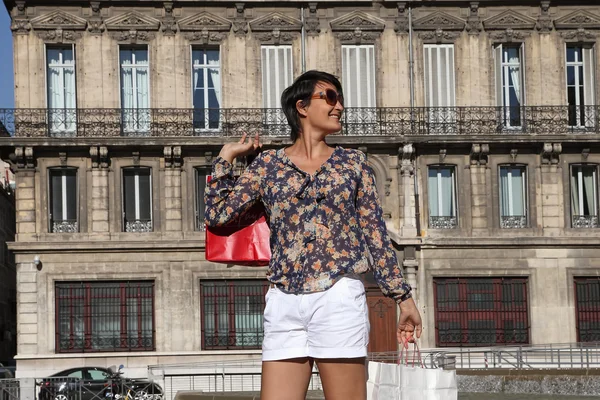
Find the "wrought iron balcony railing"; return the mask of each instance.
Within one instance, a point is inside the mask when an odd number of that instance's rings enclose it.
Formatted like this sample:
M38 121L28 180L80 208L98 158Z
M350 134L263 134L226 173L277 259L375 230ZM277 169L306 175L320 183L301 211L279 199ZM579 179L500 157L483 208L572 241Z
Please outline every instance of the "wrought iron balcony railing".
M432 229L453 229L458 227L458 220L456 216L429 216L429 227Z
M598 216L594 215L574 215L572 218L572 224L573 228L599 228L599 223Z
M219 137L240 136L244 131L251 134L258 132L266 136L288 136L289 128L284 113L280 109L244 108L218 109L115 109L107 108L85 109L0 109L0 136L33 137L166 137L207 136ZM600 106L535 106L513 107L474 106L464 107L345 108L342 135L360 136L441 135L496 135L523 134L534 135L587 133L600 134Z
M138 220L125 221L125 232L135 232L139 233L152 232L153 227L152 226L152 220L145 220L142 219Z
M526 228L527 226L527 217L525 216L501 216L501 221L500 219L501 227L501 228L512 229L517 229Z
M78 220L53 220L52 223L52 233L78 233Z

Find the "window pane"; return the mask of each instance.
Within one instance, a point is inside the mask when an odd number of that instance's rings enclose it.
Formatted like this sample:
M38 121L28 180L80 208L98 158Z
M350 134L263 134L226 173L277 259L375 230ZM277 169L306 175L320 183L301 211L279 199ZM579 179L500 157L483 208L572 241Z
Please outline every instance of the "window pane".
M139 197L140 219L143 220L151 220L151 181L150 170L144 169L139 171Z
M135 178L137 170L135 169L125 169L123 172L123 191L125 215L125 221L132 221L136 220L136 191Z
M358 46L344 45L342 51L343 88L347 107L376 107L376 102L375 89L374 85L376 72L375 68L374 49L374 45L362 45Z
M526 194L524 190L525 180L525 170L521 167L500 167L500 204L501 216L526 216Z

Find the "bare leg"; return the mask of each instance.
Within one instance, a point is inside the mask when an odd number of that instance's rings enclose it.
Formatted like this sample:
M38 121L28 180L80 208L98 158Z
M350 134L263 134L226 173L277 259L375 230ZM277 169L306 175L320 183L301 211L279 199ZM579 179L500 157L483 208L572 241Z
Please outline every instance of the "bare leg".
M261 400L305 400L312 371L313 361L306 358L293 359L276 361L266 361L262 363L261 394Z
M366 375L365 358L348 358L346 359L316 359L316 360L324 390L326 400L366 400Z

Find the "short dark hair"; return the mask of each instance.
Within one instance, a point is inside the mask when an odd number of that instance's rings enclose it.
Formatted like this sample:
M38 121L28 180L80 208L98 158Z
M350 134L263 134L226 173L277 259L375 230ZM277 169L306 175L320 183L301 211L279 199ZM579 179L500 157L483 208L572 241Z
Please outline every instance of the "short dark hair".
M316 86L320 82L331 83L336 89L339 94L342 94L342 87L340 81L333 75L326 72L311 70L304 73L295 79L294 83L283 91L281 98L281 103L283 111L291 128L291 141L295 142L301 130L300 117L296 107L297 100L302 100L307 107L310 104L311 98Z

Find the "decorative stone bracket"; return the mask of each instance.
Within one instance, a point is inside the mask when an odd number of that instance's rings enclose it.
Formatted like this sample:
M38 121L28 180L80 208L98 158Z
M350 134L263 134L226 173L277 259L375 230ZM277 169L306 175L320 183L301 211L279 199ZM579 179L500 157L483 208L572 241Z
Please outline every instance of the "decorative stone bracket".
M413 176L415 169L415 149L412 144L405 144L403 147L399 148L400 167L402 176Z
M470 164L473 165L483 166L487 165L488 161L489 148L489 144L472 144L472 148L470 154Z
M562 147L561 143L544 143L541 155L542 160L542 164L547 165L553 164L554 165L559 163L559 156L562 151Z
M108 156L108 152L107 147L103 146L96 147L95 145L90 148L90 155L92 162L92 168L100 168L104 169L108 168L109 163Z
M171 147L169 146L164 147L164 152L165 168L180 168L182 165L182 151L181 146L175 146Z
M16 147L14 154L14 162L18 169L25 170L32 169L36 166L34 164L33 151L33 147Z

